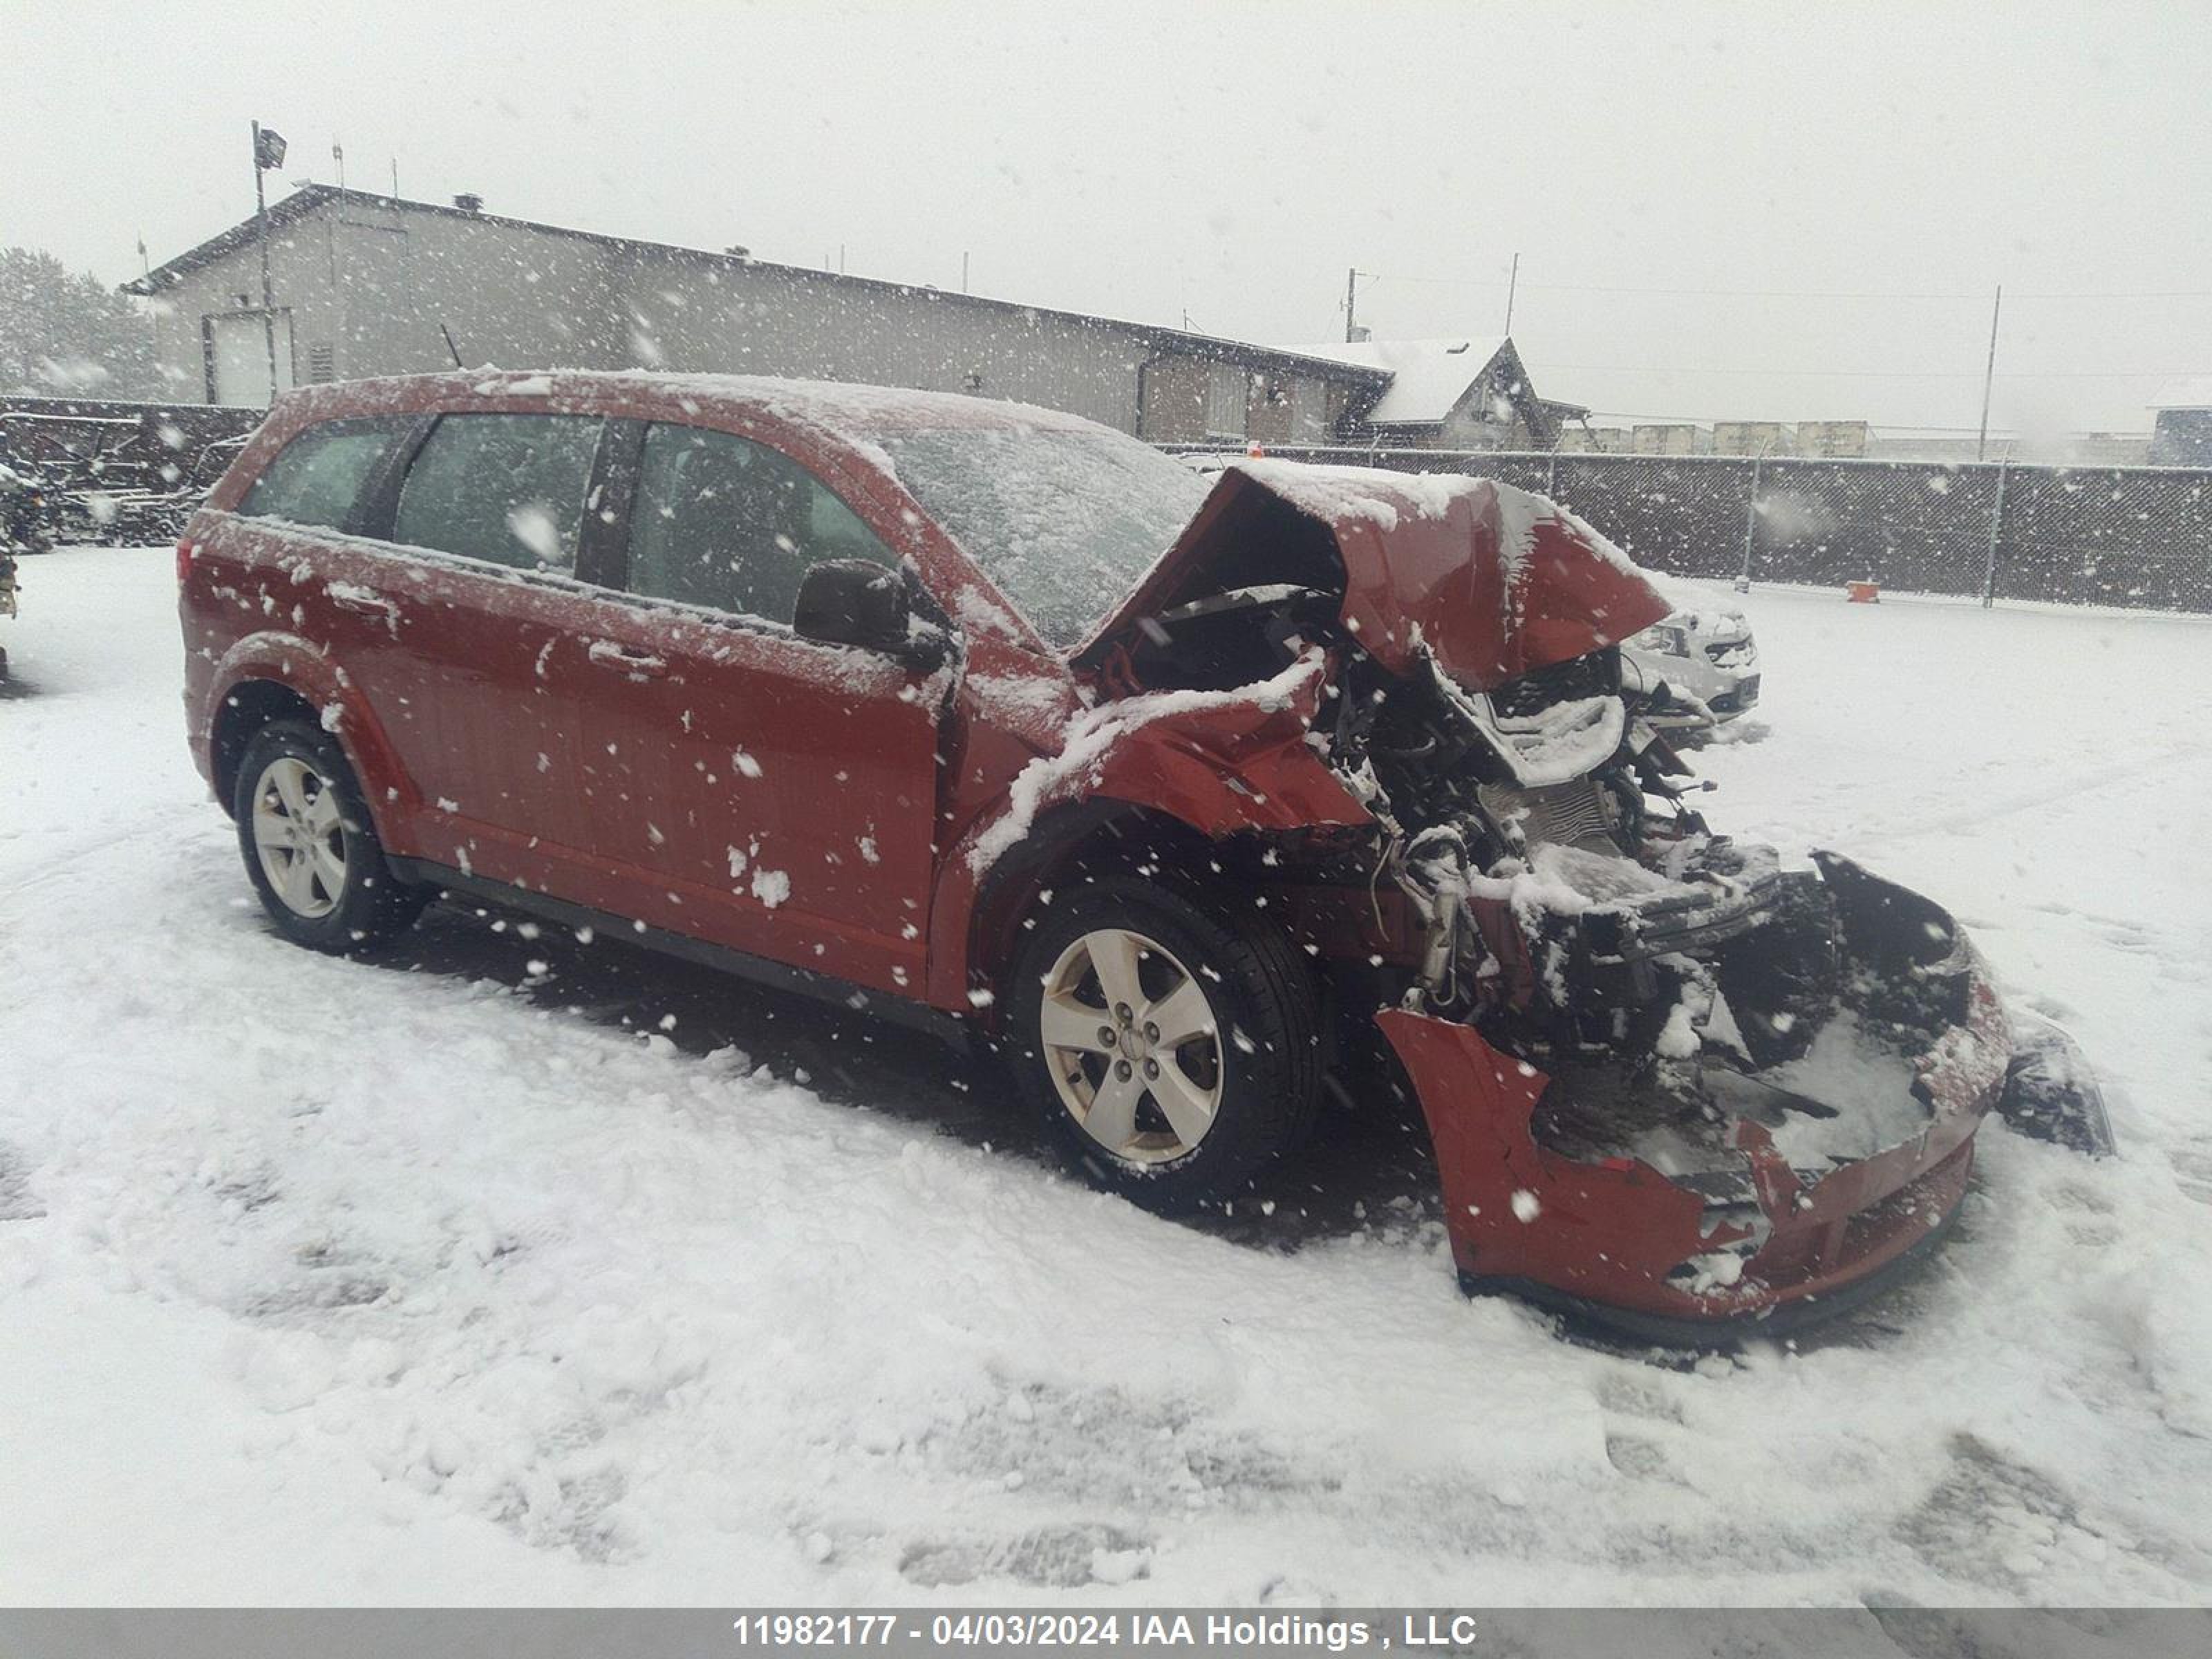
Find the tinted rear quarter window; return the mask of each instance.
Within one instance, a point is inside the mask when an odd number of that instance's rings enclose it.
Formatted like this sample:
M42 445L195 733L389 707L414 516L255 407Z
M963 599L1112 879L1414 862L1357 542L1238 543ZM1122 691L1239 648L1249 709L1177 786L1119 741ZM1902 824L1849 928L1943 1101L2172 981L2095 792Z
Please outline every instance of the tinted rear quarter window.
M403 423L381 418L330 422L301 432L277 454L252 485L237 511L243 516L266 518L312 527L343 529Z
M598 416L521 414L459 414L442 416L410 464L398 498L392 533L395 541L520 568L574 574L584 503L604 423Z

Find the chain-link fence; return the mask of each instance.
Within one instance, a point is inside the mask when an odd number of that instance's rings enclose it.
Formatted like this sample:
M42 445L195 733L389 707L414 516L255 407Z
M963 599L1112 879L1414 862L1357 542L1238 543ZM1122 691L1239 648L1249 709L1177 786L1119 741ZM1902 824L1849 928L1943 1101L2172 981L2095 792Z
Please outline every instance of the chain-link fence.
M1269 450L1285 459L1488 476L1557 498L1653 568L1683 575L1836 586L1863 579L1895 591L2212 612L2212 471L2172 468L2085 468L2027 465L1329 448Z

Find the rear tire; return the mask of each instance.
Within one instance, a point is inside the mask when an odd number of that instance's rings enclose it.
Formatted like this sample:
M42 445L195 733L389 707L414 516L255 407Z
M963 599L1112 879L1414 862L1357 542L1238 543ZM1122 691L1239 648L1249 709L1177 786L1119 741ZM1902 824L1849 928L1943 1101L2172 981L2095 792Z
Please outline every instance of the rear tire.
M430 890L401 882L390 870L353 773L334 737L301 720L278 720L264 726L247 744L239 767L233 805L244 863L265 911L281 933L295 943L331 954L356 954L374 948L411 924L433 896Z
M1235 1196L1266 1166L1298 1143L1311 1127L1322 1087L1318 1003L1311 975L1280 933L1257 921L1234 917L1210 894L1154 879L1115 875L1069 891L1038 912L1014 974L1008 1061L1053 1140L1097 1184L1164 1212Z

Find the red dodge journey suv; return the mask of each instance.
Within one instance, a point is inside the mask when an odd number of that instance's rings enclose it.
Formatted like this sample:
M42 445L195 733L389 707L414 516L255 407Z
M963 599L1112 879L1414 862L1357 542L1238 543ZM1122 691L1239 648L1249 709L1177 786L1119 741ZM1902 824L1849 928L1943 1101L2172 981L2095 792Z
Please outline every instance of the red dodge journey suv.
M1432 1138L1461 1274L1662 1340L1837 1306L1934 1243L1962 1195L1981 1115L2034 1070L1962 931L1936 906L1829 854L1805 870L1711 831L1686 802L1686 769L1645 717L1667 694L1624 689L1617 646L1670 611L1628 560L1564 508L1493 482L1249 460L1206 479L1128 436L1060 413L945 395L738 378L489 371L317 386L282 398L179 546L191 740L276 929L329 952L374 947L443 890L489 898L880 1010L981 1031L1093 1179L1164 1208L1235 1193L1312 1121L1328 1073L1388 1067L1417 1097Z

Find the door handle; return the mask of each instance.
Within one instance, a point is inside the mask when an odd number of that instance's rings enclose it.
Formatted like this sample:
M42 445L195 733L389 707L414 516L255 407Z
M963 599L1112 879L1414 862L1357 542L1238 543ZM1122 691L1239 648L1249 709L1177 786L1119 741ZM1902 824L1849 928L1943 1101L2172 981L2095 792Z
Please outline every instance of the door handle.
M372 590L342 583L331 583L325 589L327 595L337 608L356 614L373 617L382 623L397 635L400 609L395 602Z
M599 640L592 642L587 649L587 658L595 666L640 678L662 677L668 670L665 659L644 653L634 652L611 641Z
M330 598L337 607L356 613L389 618L398 616L398 607L393 602L371 591L332 583L327 591Z

